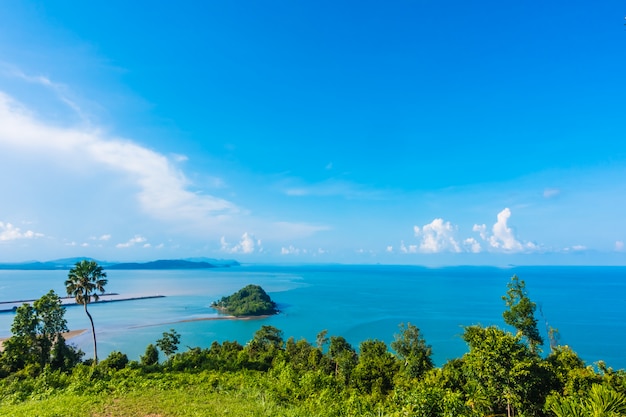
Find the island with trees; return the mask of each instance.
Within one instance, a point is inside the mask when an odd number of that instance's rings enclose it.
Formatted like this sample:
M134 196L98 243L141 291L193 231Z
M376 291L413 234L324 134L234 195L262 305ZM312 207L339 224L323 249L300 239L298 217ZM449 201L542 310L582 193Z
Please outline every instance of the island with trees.
M261 286L251 284L243 288L232 295L223 297L219 300L212 303L210 306L223 313L238 317L245 316L260 316L278 314L277 305L264 290Z

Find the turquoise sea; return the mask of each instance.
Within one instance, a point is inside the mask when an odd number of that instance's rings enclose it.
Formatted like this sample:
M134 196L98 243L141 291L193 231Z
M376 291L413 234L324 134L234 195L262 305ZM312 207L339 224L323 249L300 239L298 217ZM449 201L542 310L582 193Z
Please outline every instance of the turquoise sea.
M206 270L108 271L108 291L130 296L166 295L162 298L90 305L97 330L99 357L104 358L113 350L125 352L133 359L138 359L149 343L153 343L172 327L182 335L181 347L208 347L213 341L236 340L245 344L262 324L272 325L284 331L284 337L305 338L313 343L319 330L328 329L330 335L342 335L357 348L361 341L371 338L391 342L399 324L409 322L420 328L426 340L433 348L435 362L439 365L466 352L466 346L460 336L464 326L475 324L505 326L502 319L504 304L501 298L512 275L516 274L525 282L530 297L541 309L543 316L537 311L540 327L545 336L545 319L561 333L561 344L570 345L589 365L601 359L614 368L626 368L626 267L459 267L429 268L412 266L350 265L281 266L246 265L238 267ZM280 306L280 315L255 320L225 320L183 321L193 319L219 316L210 306L211 302L236 291L247 284L260 284ZM0 301L37 298L51 289L65 296L64 283L68 271L4 271L0 272ZM85 329L90 326L81 306L67 307L66 316L70 329ZM14 313L1 313L0 318L0 337L9 337ZM70 341L85 351L88 358L92 354L91 335L86 333Z

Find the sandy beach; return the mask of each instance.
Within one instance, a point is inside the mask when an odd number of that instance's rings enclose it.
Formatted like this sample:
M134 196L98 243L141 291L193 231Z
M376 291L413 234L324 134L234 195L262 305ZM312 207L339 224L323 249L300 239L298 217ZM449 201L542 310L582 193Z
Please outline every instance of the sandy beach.
M63 337L67 340L69 340L80 335L81 335L87 331L87 329L81 329L79 330L73 330L66 332L62 333ZM3 342L9 338L0 338L0 352L3 351Z

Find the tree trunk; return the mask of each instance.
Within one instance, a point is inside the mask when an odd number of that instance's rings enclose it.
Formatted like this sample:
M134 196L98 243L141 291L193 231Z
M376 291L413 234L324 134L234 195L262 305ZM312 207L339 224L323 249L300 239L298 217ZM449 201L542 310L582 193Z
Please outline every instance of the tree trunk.
M90 321L91 325L93 339L94 347L94 366L97 365L98 361L97 352L97 347L95 331L94 323L91 315L88 311L87 307L87 303L84 303L84 308L87 315Z

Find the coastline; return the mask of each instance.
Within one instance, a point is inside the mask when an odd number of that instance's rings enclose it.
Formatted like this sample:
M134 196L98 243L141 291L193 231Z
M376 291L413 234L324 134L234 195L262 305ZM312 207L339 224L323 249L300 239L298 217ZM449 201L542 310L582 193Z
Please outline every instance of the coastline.
M206 321L229 320L235 321L236 320L246 321L249 320L257 320L271 317L273 315L243 316L239 316L226 315L222 316L202 317L186 319L170 322L165 322L161 323L153 324L142 325L129 327L131 329L143 328L174 324L182 323L195 322Z
M80 329L78 330L71 330L67 332L62 333L62 335L66 341L76 337L81 335L86 332L87 332L87 329ZM3 342L10 338L6 337L4 338L0 338L0 352L2 352L4 348L3 347Z

